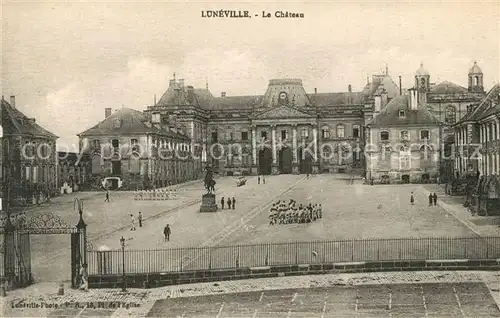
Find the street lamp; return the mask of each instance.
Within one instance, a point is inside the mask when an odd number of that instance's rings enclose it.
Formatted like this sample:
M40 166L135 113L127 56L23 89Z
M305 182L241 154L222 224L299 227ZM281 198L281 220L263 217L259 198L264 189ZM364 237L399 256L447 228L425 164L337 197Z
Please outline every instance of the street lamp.
M122 291L126 292L126 284L125 267L125 240L123 236L120 238L120 242L122 249L122 270L123 282Z

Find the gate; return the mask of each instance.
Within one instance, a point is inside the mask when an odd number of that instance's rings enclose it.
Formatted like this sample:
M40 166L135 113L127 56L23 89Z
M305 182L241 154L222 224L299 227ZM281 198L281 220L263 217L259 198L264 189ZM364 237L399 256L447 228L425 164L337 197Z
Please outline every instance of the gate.
M12 217L9 212L0 222L0 278L6 290L30 286L33 282L33 278L31 264L31 234L71 234L71 284L72 288L77 288L81 282L81 277L80 273L82 268L86 269L87 265L87 250L86 225L83 219L83 201L75 198L74 205L74 211L78 210L79 216L79 221L75 226L71 226L62 221L60 217L52 213L36 213L28 219L22 216Z

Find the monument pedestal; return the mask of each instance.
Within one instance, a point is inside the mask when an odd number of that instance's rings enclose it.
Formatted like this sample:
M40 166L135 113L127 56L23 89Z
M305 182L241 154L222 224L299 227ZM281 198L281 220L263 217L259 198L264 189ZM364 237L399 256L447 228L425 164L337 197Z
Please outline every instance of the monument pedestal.
M202 197L202 202L200 208L200 212L216 212L218 208L215 199L215 194L204 194Z
M298 175L300 173L299 169L299 165L294 163L292 166L292 174Z
M251 175L258 175L258 169L257 165L252 165L251 168Z
M279 173L278 166L274 164L272 166L271 174L274 175L278 175Z
M319 164L316 164L316 163L312 165L312 173L314 174L318 174L319 172Z

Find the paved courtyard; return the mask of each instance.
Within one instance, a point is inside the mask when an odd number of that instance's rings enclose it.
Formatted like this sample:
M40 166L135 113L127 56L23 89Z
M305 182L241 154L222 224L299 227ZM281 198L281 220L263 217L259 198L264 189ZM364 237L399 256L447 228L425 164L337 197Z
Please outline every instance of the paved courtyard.
M104 203L103 193L83 193L60 198L50 205L38 207L38 211L51 211L61 215L62 220L75 225L79 215L73 209L73 197L84 197L84 216L88 226L89 237L95 249L104 245L112 249L120 249L119 237L123 236L126 240L126 250L218 246L225 245L327 240L416 237L452 237L473 236L474 233L439 206L429 207L425 191L418 185L397 185L375 186L363 185L359 179L352 184L342 175L314 175L307 179L302 175L267 176L265 184L257 184L256 177L249 177L246 186L235 187L235 178L229 177L217 179L217 202L222 197L236 197L236 210L220 210L216 213L199 213L200 198L205 191L201 181L188 184L178 189L178 199L163 201L135 201L132 192L111 192L111 203ZM69 279L69 235L38 235L33 237L33 269L36 281L56 281ZM312 223L269 226L268 221L269 209L273 202L292 199L300 203L321 203L323 207L323 218ZM144 226L130 232L130 213L136 215L140 210L145 217ZM172 231L170 242L164 242L162 232L165 224L170 224ZM413 190L416 198L415 205L410 205L409 196ZM136 254L137 260L145 263L141 254Z
M500 317L500 312L489 292L488 288L482 283L446 283L444 284L409 284L387 285L343 286L321 288L277 290L182 298L158 300L149 312L147 317L286 317L426 317Z

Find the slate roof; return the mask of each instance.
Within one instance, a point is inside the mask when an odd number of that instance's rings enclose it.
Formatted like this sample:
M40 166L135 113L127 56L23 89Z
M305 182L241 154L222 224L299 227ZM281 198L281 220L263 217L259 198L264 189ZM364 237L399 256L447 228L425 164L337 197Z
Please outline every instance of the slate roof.
M214 110L235 109L235 108L242 109L250 109L257 108L261 106L263 101L263 95L256 95L252 96L230 96L213 98L208 108L210 110Z
M175 138L186 139L185 135L175 132L170 129L160 128L147 124L148 120L146 116L143 112L133 109L127 108L123 108L116 111L93 127L77 135L79 136L100 135L137 135L153 133L159 134ZM120 121L119 127L115 126L116 120Z
M496 113L500 113L500 83L498 83L494 86L493 86L480 103L474 110L474 111L465 115L456 125L468 121L475 121L480 120L489 116ZM495 102L496 104L494 107L490 107L492 102Z
M397 86L389 75L376 75L372 77L372 81L366 84L362 91L362 93L366 99L376 94L381 94L383 89L386 91L389 98L393 98L399 95L399 87Z
M29 135L38 137L42 137L52 139L58 139L59 137L37 124L35 120L28 117L16 108L12 107L6 100L2 99L1 101L2 115L2 119L3 133L6 135Z
M352 99L351 104L364 104L364 94L361 92L351 92L353 93L345 92L341 92L339 93L328 93L308 94L309 99L314 106L326 106L349 105L349 93Z
M430 88L430 93L437 94L464 94L468 93L468 89L466 88L451 82L447 81L444 81L439 84L434 86Z
M371 127L381 127L417 125L419 126L424 125L440 125L439 121L426 107L420 106L415 110L409 110L409 96L397 96L390 101L382 110L369 124ZM401 118L399 116L399 110L405 110L406 112L405 117Z

